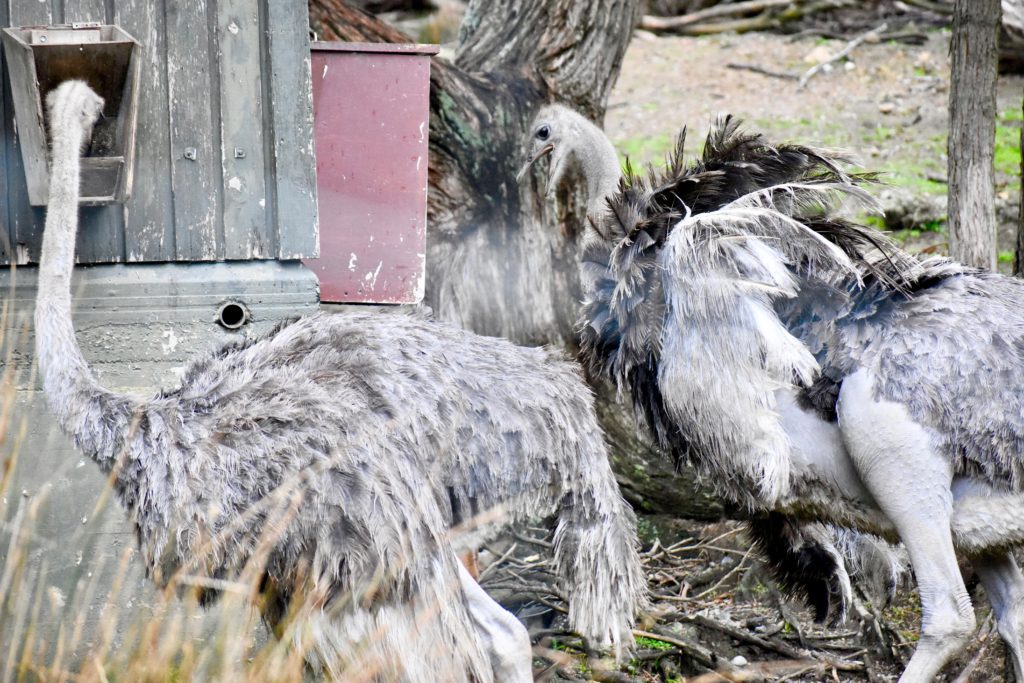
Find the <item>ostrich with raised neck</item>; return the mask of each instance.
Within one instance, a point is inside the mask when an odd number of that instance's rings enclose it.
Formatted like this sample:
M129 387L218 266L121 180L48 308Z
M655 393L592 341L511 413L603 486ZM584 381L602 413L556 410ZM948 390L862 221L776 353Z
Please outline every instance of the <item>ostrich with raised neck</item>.
M871 201L861 186L866 178L845 172L842 158L798 145L773 145L725 118L711 128L701 159L685 162L683 133L664 171L642 178L627 173L617 191L606 196L593 241L583 251L584 302L581 326L583 354L595 369L628 390L659 444L710 478L722 495L772 519L828 522L904 542L922 599L922 637L900 681L929 682L970 638L976 622L956 556L968 556L993 604L999 631L1012 655L1018 679L1024 679L1024 578L1010 551L1024 540L1024 416L1019 407L1024 384L1024 282L972 269L943 259L916 260L871 229L852 223L839 212L846 200ZM529 144L537 150L536 132L550 120L537 117Z
M552 104L542 108L535 117L532 129L532 142L526 161L516 178L520 180L534 163L544 156L550 156L547 189L548 195L552 195L574 161L583 169L587 192L587 221L592 227L607 207L606 200L617 191L621 176L621 170L615 149L600 128L576 112L562 105Z
M271 589L262 609L270 624L278 623L295 604L307 626L298 639L311 664L339 677L352 670L380 672L379 679L416 681L461 680L531 682L530 640L524 626L485 594L458 562L450 531L457 523L491 519L476 537L508 522L555 514L554 560L561 589L568 599L570 624L597 645L628 646L634 613L646 600L632 514L616 487L589 391L576 366L542 349L527 349L412 315L318 314L289 324L267 336L226 345L186 365L179 387L148 398L107 391L96 382L77 344L72 324L70 286L78 221L79 154L104 103L83 81L68 81L47 96L53 163L36 308L36 349L47 399L61 427L110 477L138 533L145 567L157 582L235 578L255 567L257 584Z

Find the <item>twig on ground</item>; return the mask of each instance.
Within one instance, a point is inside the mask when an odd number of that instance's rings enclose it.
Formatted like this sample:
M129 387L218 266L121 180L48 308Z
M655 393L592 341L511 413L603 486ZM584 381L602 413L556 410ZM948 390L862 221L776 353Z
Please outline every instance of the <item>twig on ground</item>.
M738 70L745 70L771 77L789 80L799 80L799 76L792 73L772 70L767 68L752 64L732 63L727 63L727 68Z
M717 655L699 645L685 641L677 637L669 636L653 632L635 629L632 632L635 637L642 637L663 642L676 647L688 657L695 662L707 668L712 669L719 663L720 659Z
M809 81L813 77L828 65L830 65L843 59L848 56L851 52L863 42L884 32L888 27L888 23L884 22L877 27L859 35L847 43L847 45L839 52L827 60L816 65L807 70L800 79L798 89L803 90Z
M701 626L714 629L735 639L758 647L765 650L773 651L793 659L805 659L809 656L823 662L836 669L844 671L863 671L864 665L860 662L835 660L816 650L810 650L804 651L775 638L765 638L746 631L718 621L703 614L682 615L682 620Z
M977 651L970 661L952 683L968 683L986 652L989 642L989 637L992 631L992 614L989 613L979 632L979 645Z
M512 533L513 537L520 541L546 548L551 548L553 547L552 543L546 540L538 538L534 538L524 534L516 533Z
M481 582L491 573L508 560L518 547L518 543L513 543L503 554L478 574L477 583Z
M733 569L720 578L717 582L707 589L696 596L699 599L704 597L716 591L725 581L745 567L747 561L753 550L753 546L751 546L744 555L740 561Z
M940 15L953 15L953 3L944 3L931 0L902 0L902 4L908 5Z
M788 674L780 677L776 680L776 683L782 683L785 681L793 680L799 677L812 672L820 672L825 666L820 662L814 662L814 663L801 669L799 669Z

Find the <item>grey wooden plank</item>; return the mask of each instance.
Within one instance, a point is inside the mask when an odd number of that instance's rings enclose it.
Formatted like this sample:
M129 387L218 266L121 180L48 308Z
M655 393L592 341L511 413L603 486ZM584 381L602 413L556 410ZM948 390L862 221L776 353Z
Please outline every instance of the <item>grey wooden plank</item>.
M217 4L217 32L219 61L223 214L224 228L224 259L275 258L277 251L266 208L266 197L261 66L256 48L261 44L259 6L254 0L220 0Z
M271 137L267 148L272 156L268 169L272 180L268 181L273 208L273 217L279 239L278 257L284 259L316 256L318 240L314 147L307 4L304 0L261 0L266 18L268 44L264 46L263 59L270 64L269 98L265 101L265 120Z
M162 3L145 0L117 0L110 19L141 43L143 51L140 77L133 192L124 207L126 257L129 262L175 260L175 225L173 213L169 132L167 127L168 115L168 89L166 63L165 17Z
M60 0L33 1L11 0L9 10L10 26L41 26L53 23L53 5Z
M10 227L15 260L19 263L35 262L39 260L45 211L31 206L29 198L18 128L12 114L9 118L6 134L11 143L8 147L8 193L10 202L9 213ZM46 25L52 23L51 2L11 2L9 8L9 22L11 26Z
M124 206L119 203L105 206L84 208L80 214L81 227L78 237L77 256L80 263L123 262L125 254L125 233ZM64 22L69 23L90 21L106 23L106 8L104 0L67 0L64 4Z
M211 71L210 32L206 0L193 0L189 2L168 2L166 6L168 88L170 108L170 150L175 228L176 257L180 260L215 260L221 256L216 239L220 210L220 180L219 147L216 143L211 98Z
M6 120L8 109L7 85L9 81L6 71L6 61L3 55L3 48L0 44L0 201L0 257L0 265L8 265L11 261L11 240L8 191L7 170L7 155L8 141ZM0 28L9 27L9 10L6 0L0 0Z
M63 7L64 16L63 23L85 22L89 21L94 22L106 23L107 18L106 13L106 5L105 0L64 0Z

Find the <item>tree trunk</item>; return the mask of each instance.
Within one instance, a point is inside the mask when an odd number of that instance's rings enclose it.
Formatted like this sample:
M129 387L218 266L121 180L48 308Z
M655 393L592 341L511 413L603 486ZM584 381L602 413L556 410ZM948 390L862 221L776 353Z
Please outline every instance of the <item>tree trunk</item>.
M1019 179L1020 185L1018 199L1019 203L1018 208L1017 228L1013 274L1018 277L1024 277L1024 154L1022 154L1019 171ZM1020 133L1019 144L1019 149L1024 151L1024 125L1022 125ZM1022 101L1022 114L1024 114L1024 101Z
M996 259L993 161L996 107L996 83L998 63L997 41L1001 15L1000 0L957 0L955 4L951 47L950 128L948 154L949 174L949 224L950 250L953 258L967 264L994 270Z
M427 301L438 317L482 334L506 337L522 344L556 344L575 354L575 327L581 295L578 273L578 246L585 206L581 183L566 182L553 205L532 182L516 183L515 174L525 160L524 138L534 113L545 103L555 101L572 106L600 123L639 12L638 0L470 0L453 62L436 57L432 63L428 208ZM723 506L695 485L692 475L675 473L672 463L641 438L631 407L619 404L610 388L597 385L598 409L624 493L639 510L700 518L720 518ZM334 0L310 0L311 28L323 40L408 42L409 38L371 17Z

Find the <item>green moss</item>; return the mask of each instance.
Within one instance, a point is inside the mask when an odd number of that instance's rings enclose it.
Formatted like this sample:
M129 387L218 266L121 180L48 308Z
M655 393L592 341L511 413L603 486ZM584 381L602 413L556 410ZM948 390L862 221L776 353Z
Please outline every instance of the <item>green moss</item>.
M1015 252L1012 250L1002 250L998 252L998 259L999 263L1012 264L1015 258Z
M647 649L662 650L662 651L674 649L674 646L669 643L659 640L642 636L636 636L636 642L638 646Z

